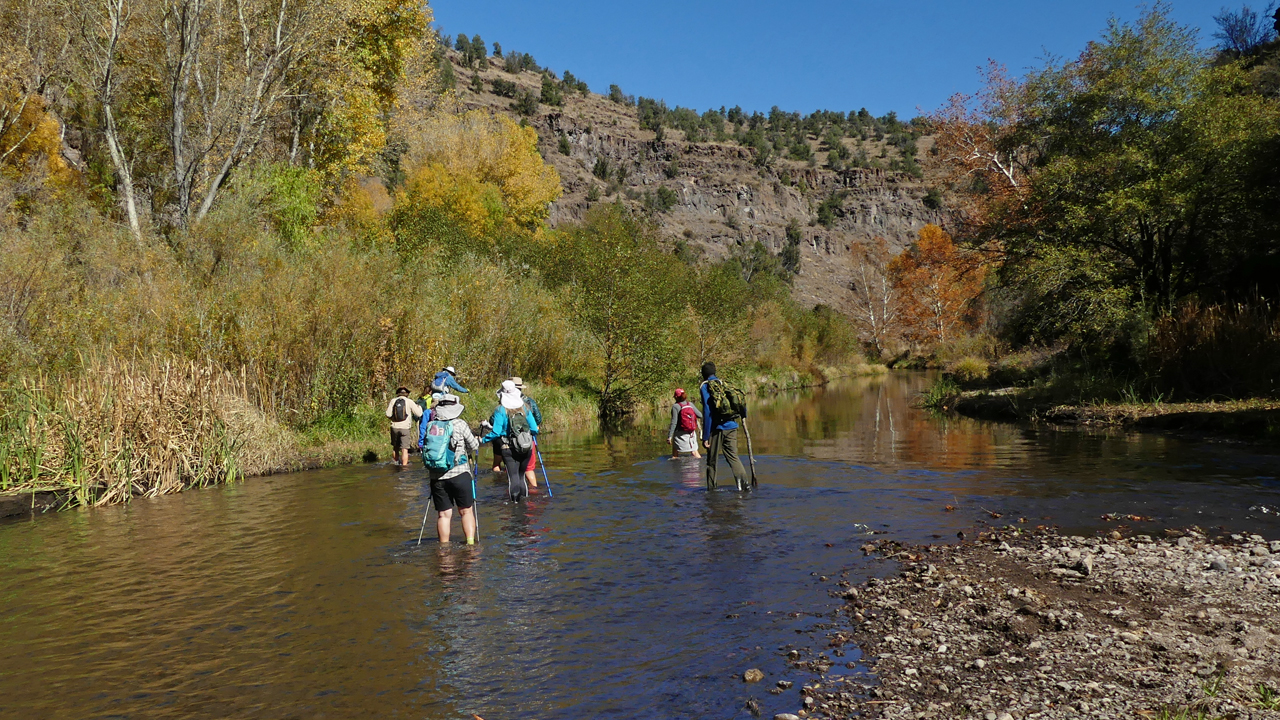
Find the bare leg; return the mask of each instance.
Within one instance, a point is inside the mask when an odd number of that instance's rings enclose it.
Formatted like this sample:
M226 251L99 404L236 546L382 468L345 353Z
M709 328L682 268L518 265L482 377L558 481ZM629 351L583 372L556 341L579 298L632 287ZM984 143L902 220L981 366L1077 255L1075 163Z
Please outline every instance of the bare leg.
M528 470L524 473L527 484L532 488L536 488L538 487L536 471L532 470Z
M453 512L453 508L438 512L437 523L437 532L440 543L450 543L451 523Z
M409 453L408 449L403 449L399 451L399 456L398 463L402 466L409 466Z
M476 518L474 512L474 508L459 508L463 528L468 544L474 544L476 533Z

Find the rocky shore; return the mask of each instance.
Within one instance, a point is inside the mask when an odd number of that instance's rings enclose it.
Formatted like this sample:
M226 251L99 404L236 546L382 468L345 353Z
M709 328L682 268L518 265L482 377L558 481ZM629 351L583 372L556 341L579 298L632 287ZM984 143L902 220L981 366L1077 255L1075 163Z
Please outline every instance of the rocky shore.
M1280 719L1280 543L1249 534L1210 538L1197 529L1126 538L1115 532L1104 538L1065 537L1048 530L991 530L958 545L907 546L884 540L863 545L864 554L899 563L899 574L854 588L844 581L834 591L846 600L838 622L826 631L829 648L818 654L791 652L790 663L822 673L820 681L801 688L801 709L777 718L980 718L986 720L1020 720L1072 718L1231 719L1242 720ZM842 670L853 646L861 649L875 679L829 672L837 662Z

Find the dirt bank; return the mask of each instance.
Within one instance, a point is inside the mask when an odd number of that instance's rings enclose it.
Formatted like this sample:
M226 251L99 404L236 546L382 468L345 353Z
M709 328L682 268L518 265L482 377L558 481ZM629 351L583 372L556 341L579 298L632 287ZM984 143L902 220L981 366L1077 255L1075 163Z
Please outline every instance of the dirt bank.
M952 546L905 546L886 540L862 546L865 553L900 564L900 574L837 590L846 600L839 622L826 633L830 648L820 656L792 653L791 663L825 672L851 646L861 647L879 682L875 686L858 685L858 678L823 674L821 681L802 689L799 717L952 718L1015 720L1082 718L1227 718L1255 720L1280 718L1280 543L1242 534L1210 539L1198 531L1170 532L1167 537L1107 538L1062 537L1049 531L1008 530L983 533L976 540Z
M1238 400L1221 402L1084 405L1055 404L1038 397L1033 390L1022 388L1005 388L995 390L967 391L943 402L943 409L974 418L1007 421L1025 421L1075 427L1113 427L1141 431L1156 431L1188 436L1213 437L1252 442L1280 442L1280 401Z

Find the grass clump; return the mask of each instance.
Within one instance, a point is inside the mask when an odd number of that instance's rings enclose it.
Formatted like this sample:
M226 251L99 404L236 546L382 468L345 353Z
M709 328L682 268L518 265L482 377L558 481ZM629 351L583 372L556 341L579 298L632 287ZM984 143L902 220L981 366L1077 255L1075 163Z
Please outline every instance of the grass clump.
M950 405L960 395L961 390L954 380L945 375L940 375L935 380L933 384L921 394L920 405L924 408L936 411L945 411Z

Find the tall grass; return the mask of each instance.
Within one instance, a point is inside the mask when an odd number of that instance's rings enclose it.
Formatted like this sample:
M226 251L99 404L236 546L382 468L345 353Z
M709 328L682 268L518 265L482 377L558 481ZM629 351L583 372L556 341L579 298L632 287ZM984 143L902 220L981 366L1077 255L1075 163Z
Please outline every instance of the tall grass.
M1250 302L1228 305L1205 305L1189 303L1158 323L1151 332L1146 351L1148 370L1160 388L1184 398L1231 397L1276 397L1280 390L1280 308L1264 298Z
M123 501L135 496L153 496L232 480L272 469L263 463L289 454L289 435L253 403L246 378L188 361L151 360L139 363L113 358L88 362L83 373L71 378L53 378L41 373L0 389L0 491L62 491L77 504L96 505Z

